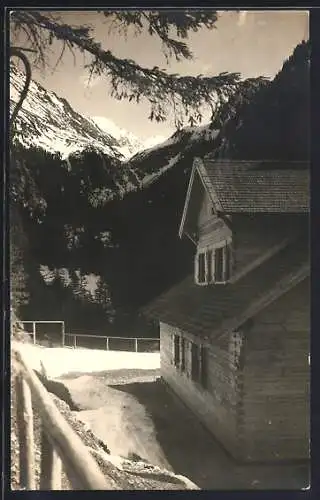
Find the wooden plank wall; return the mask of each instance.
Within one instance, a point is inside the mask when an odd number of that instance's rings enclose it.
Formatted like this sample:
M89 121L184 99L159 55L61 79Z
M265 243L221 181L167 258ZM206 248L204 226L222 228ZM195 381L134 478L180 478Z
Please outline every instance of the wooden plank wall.
M208 351L208 374L207 389L205 390L198 384L191 380L191 350L189 350L186 359L186 373L182 373L174 366L173 347L173 340L174 334L182 334L187 341L194 340L189 334L169 325L161 323L160 328L161 362L161 373L163 378L190 409L201 421L230 454L236 457L239 455L238 444L237 412L241 390L239 386L239 372L240 368L238 362L239 353L235 347L234 337L226 338Z
M286 294L275 303L267 308L254 319L253 328L247 336L245 351L243 419L241 431L244 437L245 454L248 460L289 460L309 458L309 385L310 371L308 357L310 350L310 312L309 279L305 281Z
M207 194L203 197L202 206L199 214L198 221L198 230L199 234L198 249L204 249L208 246L217 244L226 239L231 238L232 234L231 230L225 223L222 219L212 212L212 203Z

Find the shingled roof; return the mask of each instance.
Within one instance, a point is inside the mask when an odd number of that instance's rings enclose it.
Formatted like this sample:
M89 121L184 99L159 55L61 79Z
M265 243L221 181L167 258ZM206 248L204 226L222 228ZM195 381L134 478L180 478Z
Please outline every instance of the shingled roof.
M235 283L222 285L212 285L201 287L195 284L193 274L145 307L143 312L147 317L167 323L209 341L228 331L235 329L309 275L308 243L306 238L302 238L294 244L290 244L273 257Z
M198 170L210 196L216 205L218 211L226 213L252 212L269 213L301 213L309 211L310 198L309 191L309 173L308 162L283 162L261 161L250 162L216 161L209 158L196 162Z

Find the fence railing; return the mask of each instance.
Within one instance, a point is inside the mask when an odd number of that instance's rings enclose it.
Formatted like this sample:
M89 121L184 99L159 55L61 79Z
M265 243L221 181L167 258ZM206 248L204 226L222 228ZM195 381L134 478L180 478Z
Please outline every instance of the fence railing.
M75 348L80 347L79 343L76 339L85 339L90 340L94 339L101 340L105 349L108 350L122 350L118 348L125 343L125 342L133 347L132 351L139 352L145 352L142 346L144 346L148 343L154 346L154 351L160 351L160 339L155 337L131 337L109 336L92 335L86 334L65 333L66 346ZM70 345L67 345L67 339L71 339ZM114 341L118 341L116 346L116 344Z
M84 347L85 340L88 340L86 347L93 347L92 339L96 339L96 344L99 339L100 341L100 349L102 347L107 350L122 350L121 348L127 343L127 349L124 350L130 350L136 352L149 352L151 351L156 352L160 351L160 339L155 337L131 337L109 336L105 336L76 333L66 333L64 321L48 321L32 320L28 321L21 321L22 325L32 324L32 331L27 331L28 334L32 336L33 342L35 345L37 342L37 325L50 324L61 324L61 343L62 347L71 347L75 348L80 347ZM148 343L149 345L149 349L143 349Z
M33 341L33 343L36 344L36 328L37 324L60 324L61 326L61 340L63 347L65 343L65 322L63 321L43 321L39 320L37 321L21 321L22 325L32 324L32 332L26 332L32 335Z
M16 381L17 421L19 448L20 487L29 490L36 490L33 406L39 414L42 426L41 436L40 490L61 490L62 466L74 490L106 490L114 489L114 486L110 485L95 460L81 440L59 411L50 395L34 372L28 365L21 352L13 347L12 352L17 369Z

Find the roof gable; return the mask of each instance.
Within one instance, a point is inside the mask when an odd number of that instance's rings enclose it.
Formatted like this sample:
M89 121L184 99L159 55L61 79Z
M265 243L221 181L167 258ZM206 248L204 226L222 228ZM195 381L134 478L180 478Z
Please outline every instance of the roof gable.
M227 160L217 161L207 157L203 161L196 157L192 170L179 231L179 237L183 234L195 179L198 173L203 185L210 198L217 213L223 213L227 214L238 213L308 213L310 201L309 183L310 179L308 162L249 161L231 161Z
M211 200L211 197L197 167L197 159L195 159L190 178L186 197L181 221L179 229L179 233L180 239L187 228L188 222L193 226L197 226L198 216L201 209L205 191ZM187 233L190 238L192 239L192 234Z

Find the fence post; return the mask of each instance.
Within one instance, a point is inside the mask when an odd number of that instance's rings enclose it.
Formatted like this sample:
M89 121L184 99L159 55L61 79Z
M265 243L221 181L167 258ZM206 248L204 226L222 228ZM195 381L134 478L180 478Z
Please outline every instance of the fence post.
M36 323L34 320L33 325L33 343L36 344Z
M109 337L107 337L106 340L106 348L108 352L109 350Z
M138 340L139 339L135 338L135 352L138 352Z
M40 490L61 490L61 481L62 465L61 460L48 438L44 429L42 429L41 438L41 459L40 482Z
M23 378L22 374L18 374L16 378L17 419L17 423L19 444L19 460L20 482L20 487L30 490L35 490L35 477L34 438L33 415L31 392L28 383Z
M76 336L77 335L74 335L73 340L73 347L76 348L77 347Z
M62 325L62 347L65 347L65 325L63 320Z

